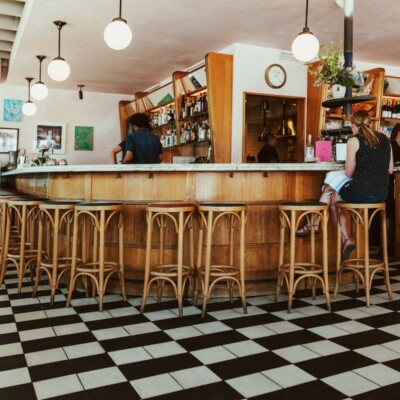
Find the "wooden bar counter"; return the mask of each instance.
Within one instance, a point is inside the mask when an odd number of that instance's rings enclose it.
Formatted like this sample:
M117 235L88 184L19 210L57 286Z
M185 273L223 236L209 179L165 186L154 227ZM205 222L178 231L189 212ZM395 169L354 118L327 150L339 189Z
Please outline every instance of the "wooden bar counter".
M145 207L149 202L160 201L182 201L186 202L221 201L245 202L248 206L246 233L246 277L248 294L264 293L271 290L275 283L278 258L279 236L278 214L277 205L282 201L317 200L320 196L322 182L327 171L343 168L343 165L331 163L285 163L280 164L170 164L148 165L88 165L37 167L14 170L3 174L1 185L2 189L15 189L20 192L51 199L72 199L88 201L122 201L125 205L125 264L127 291L131 294L141 294L145 261L146 233ZM223 228L215 234L221 250L215 252L222 262L225 256L223 251L228 242L228 237ZM329 225L330 271L334 270L335 234L331 220ZM108 252L116 251L116 234L108 237ZM307 250L308 240L299 238L297 244L300 248L299 253ZM174 248L176 242L166 242L170 248ZM398 200L400 189L396 186L396 198Z

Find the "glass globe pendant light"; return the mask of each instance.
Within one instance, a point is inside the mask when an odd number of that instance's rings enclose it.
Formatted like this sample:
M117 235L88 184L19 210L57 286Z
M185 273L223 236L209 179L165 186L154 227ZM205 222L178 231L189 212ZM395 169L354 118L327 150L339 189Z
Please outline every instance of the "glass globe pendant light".
M37 55L36 57L38 58L40 63L39 72L39 80L32 86L31 91L32 97L36 100L43 100L47 97L48 93L48 90L46 86L41 80L41 67L42 61L47 57L42 55Z
M112 22L107 25L104 31L104 39L107 45L111 48L115 50L120 50L124 49L130 45L132 38L132 31L128 25L126 20L121 17L122 5L122 0L120 0L119 11L119 17L112 20Z
M22 111L24 115L28 116L32 116L36 114L37 108L37 107L30 99L30 87L31 81L34 79L31 77L27 77L25 78L28 82L28 101L26 101L22 107Z
M53 23L57 26L58 30L58 57L54 58L52 62L48 66L48 73L51 79L58 81L64 81L69 77L70 73L70 68L68 64L65 59L60 56L61 38L61 28L67 23L63 21L54 21Z
M298 60L302 62L308 62L318 55L319 48L319 42L318 40L309 29L307 25L308 15L308 0L306 0L306 5L305 26L299 34L294 40L292 44L292 52L294 57Z

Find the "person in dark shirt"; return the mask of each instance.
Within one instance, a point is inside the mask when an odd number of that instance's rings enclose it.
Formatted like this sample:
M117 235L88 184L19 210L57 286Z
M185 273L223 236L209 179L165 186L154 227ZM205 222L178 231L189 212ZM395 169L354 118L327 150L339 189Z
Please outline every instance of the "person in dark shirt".
M275 147L276 145L276 136L271 132L265 134L265 141L266 143L263 148L262 148L258 154L257 159L259 163L271 163L278 162L280 161L278 153Z
M129 119L132 126L133 132L132 134L128 135L126 142L125 157L124 155L123 163L148 164L160 163L163 158L163 148L160 139L150 131L149 118L145 113L136 113Z
M109 153L109 157L111 161L113 164L117 164L117 153L118 155L121 151L122 153L122 161L125 155L126 144L126 140L128 139L125 139L113 148L111 149Z

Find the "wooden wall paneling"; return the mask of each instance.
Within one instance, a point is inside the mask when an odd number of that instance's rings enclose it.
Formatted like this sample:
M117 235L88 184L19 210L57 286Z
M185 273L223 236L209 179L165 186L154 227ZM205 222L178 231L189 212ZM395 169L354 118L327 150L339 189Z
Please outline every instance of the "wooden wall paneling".
M232 104L233 82L233 56L224 54L214 53L208 53L205 58L206 64L207 90L211 131L211 141L213 152L214 163L231 163L232 131Z
M50 173L48 183L49 188L48 193L49 198L58 200L67 199L90 201L92 200L91 189L91 173L88 174Z

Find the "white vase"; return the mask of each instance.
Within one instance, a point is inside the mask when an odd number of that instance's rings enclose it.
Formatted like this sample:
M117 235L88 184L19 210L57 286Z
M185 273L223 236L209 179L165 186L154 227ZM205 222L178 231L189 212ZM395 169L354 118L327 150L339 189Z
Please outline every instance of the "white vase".
M338 84L334 84L331 88L331 93L333 98L341 98L345 96L346 91L346 87Z

